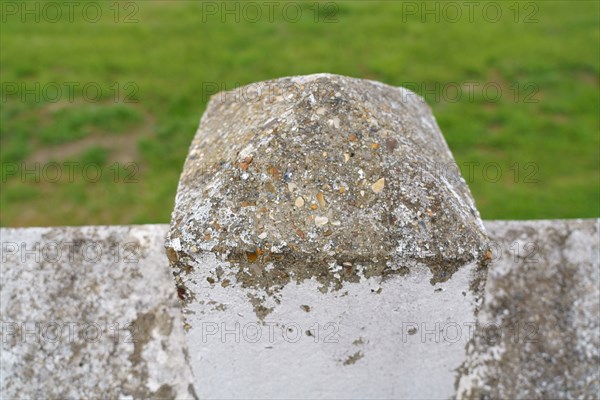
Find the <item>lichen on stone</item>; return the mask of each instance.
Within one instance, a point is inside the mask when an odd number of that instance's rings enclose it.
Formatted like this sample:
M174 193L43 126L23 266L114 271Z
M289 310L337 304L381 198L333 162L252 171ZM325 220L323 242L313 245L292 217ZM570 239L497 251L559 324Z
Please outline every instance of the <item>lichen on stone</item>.
M182 172L166 248L185 301L190 301L185 283L195 268L203 269L202 253L214 253L239 285L273 295L287 283L315 279L329 290L339 290L348 282L357 282L366 277L407 275L417 263L430 267L432 284L448 280L462 266L485 258L486 236L467 185L461 177L447 174L454 161L430 109L420 97L407 90L371 81L325 74L262 82L213 96L201 121Z

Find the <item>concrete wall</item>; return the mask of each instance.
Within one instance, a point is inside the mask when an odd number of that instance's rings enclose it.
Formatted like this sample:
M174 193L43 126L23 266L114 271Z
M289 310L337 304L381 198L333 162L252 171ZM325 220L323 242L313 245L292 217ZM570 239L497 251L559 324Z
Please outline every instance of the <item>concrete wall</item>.
M314 337L305 336L296 344L289 342L287 348L247 342L240 330L240 344L231 343L231 332L221 344L221 323L231 321L215 320L220 331L206 337L213 343L234 352L236 347L254 350L259 356L249 372L234 363L223 364L216 353L207 348L204 368L211 373L196 378L201 383L191 390L193 380L186 361L185 332L176 299L177 293L162 246L168 225L0 229L2 251L0 312L2 316L1 398L95 398L100 397L193 399L196 395L227 393L230 397L247 398L247 392L231 382L243 378L250 386L259 388L265 384L258 371L270 363L286 374L285 357L299 349L310 351L300 356L311 366L323 361L358 379L364 390L379 390L378 370L369 369L372 342L367 342L364 336L341 325L335 335L356 351L350 353L341 352L329 360L314 356L315 349L326 344L314 344ZM492 239L493 260L489 268L485 303L478 316L476 334L469 335L469 325L461 327L461 335L473 339L460 383L461 395L510 398L595 398L600 387L598 368L599 330L598 220L568 220L564 221L487 221L485 225ZM455 339L455 325L441 321L437 336L427 331L432 326L422 326L423 319L417 314L415 320L407 321L405 333L384 331L382 335L395 335L393 341L399 349L425 349L430 341L446 341L449 346ZM315 378L310 376L289 376L289 387L315 399L340 397L331 391L313 389L306 383ZM419 385L420 379L428 380L434 368L416 371L413 382L395 381L392 385ZM418 356L424 367L437 365L444 360L425 351ZM376 319L381 309L379 304L368 310L358 302L357 306ZM296 316L311 315L299 307L286 320L294 322ZM217 307L235 308L235 299L224 299ZM64 250L58 260L52 251L57 244ZM62 325L62 334L56 338L54 322ZM91 323L100 324L103 333L98 337ZM113 323L119 323L119 339L115 341ZM68 322L78 334L69 338ZM283 336L282 327L275 327L279 342ZM96 258L97 243L103 249L102 257ZM140 328L132 334L127 327L132 323ZM283 388L278 397L285 397L289 388ZM235 358L230 353L221 355L227 360ZM29 322L29 335L21 328ZM396 398L391 391L381 397ZM329 335L334 331L330 328L321 335ZM32 324L38 322L39 329L35 331ZM515 326L522 328L515 337Z
M326 74L319 74L261 82L212 97L193 142L180 179L171 225L0 229L2 253L0 284L2 352L0 359L0 393L3 398L126 398L130 399L239 398L473 398L595 398L600 393L598 220L481 222L468 187L460 175L446 174L455 161L428 105L412 92L377 82Z

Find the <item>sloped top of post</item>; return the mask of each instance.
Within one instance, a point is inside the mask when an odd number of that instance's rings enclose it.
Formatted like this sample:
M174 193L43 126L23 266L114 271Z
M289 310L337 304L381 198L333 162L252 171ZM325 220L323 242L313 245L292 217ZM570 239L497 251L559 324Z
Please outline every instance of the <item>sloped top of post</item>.
M192 267L199 253L212 252L229 261L250 267L252 277L245 284L257 284L263 287L313 277L327 280L333 265L342 266L341 280L359 279L353 266L361 265L363 276L406 274L415 263L427 264L432 273L432 283L446 281L461 265L486 258L485 232L467 185L463 180L429 107L422 98L403 88L389 86L378 82L327 74L317 74L265 81L214 95L210 101L191 146L180 180L166 248L171 263L184 269ZM276 267L268 274L264 268L270 263Z

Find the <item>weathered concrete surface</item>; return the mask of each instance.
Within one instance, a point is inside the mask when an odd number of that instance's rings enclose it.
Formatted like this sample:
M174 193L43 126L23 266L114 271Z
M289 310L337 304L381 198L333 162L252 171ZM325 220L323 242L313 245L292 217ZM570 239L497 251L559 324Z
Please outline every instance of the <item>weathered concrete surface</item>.
M455 163L429 107L421 98L408 90L370 81L324 74L262 82L212 97L191 146L181 177L167 245L173 264L184 268L188 265L183 258L193 259L197 253L209 251L247 270L250 264L274 264L273 273L238 273L237 278L247 286L271 288L295 280L315 278L326 287L332 284L339 289L344 281L357 280L352 269L337 279L329 270L331 265L362 264L368 275L404 275L416 261L432 271L432 283L446 281L462 265L481 259L486 250L484 230L466 184L460 176L440 173L440 165L446 170Z
M479 332L470 348L470 358L459 384L459 397L478 399L597 399L600 391L600 305L599 220L565 220L561 221L489 221L485 225L494 242L492 249L494 261L490 264L484 304L479 314Z
M2 246L1 291L2 338L0 398L12 399L117 398L127 398L146 391L141 383L145 368L156 383L176 386L177 398L194 398L186 392L191 378L184 366L181 320L169 288L174 288L172 277L164 271L167 261L162 250L162 239L169 228L165 224L133 227L0 229ZM565 221L486 221L485 225L491 237L493 258L487 284L487 299L479 315L479 332L494 340L497 325L504 333L493 343L479 336L471 349L470 371L461 381L461 392L465 398L596 398L599 389L598 362L599 335L598 220L569 220ZM260 323L263 339L254 348L257 358L251 367L233 363L228 352L219 353L208 343L231 342L226 351L233 352L255 340L258 325L233 326L234 316L214 312L215 320L205 319L204 361L208 370L221 371L199 379L204 392L225 392L231 381L241 379L250 385L254 378L266 384L273 378L260 371L268 363L289 381L278 398L299 386L310 387L323 359L319 356L338 341L351 341L353 351L333 353L347 374L378 389L386 369L395 369L394 355L408 350L421 363L412 374L413 384L426 397L419 377L431 374L437 364L445 362L422 341L436 340L436 336L423 330L420 302L412 302L414 318L404 321L404 331L384 330L368 339L365 333L339 321L323 321L307 328L296 347L278 345L293 341L303 316L334 305L329 298L313 295L296 301L299 306L282 318L292 332ZM11 323L24 321L53 322L79 322L78 333L90 322L118 322L120 327L135 320L149 322L153 312L156 321L166 320L161 308L173 317L171 334L164 335L162 329L153 329L151 339L141 347L141 360L131 356L136 353L127 330L119 330L120 339L114 345L114 329L103 333L100 341L93 342L80 336L70 341L65 327L59 343L42 342L42 332L15 341ZM112 259L116 243L140 243L142 250L137 264L111 262L88 264L81 260L83 243L99 242ZM49 262L37 263L31 253L25 263L8 243L26 243L26 249L31 250L35 241L46 245L46 259L53 258L49 244L60 241L79 243L73 261ZM351 319L366 309L364 298L376 307L386 307L377 293L379 286L374 286L349 303L346 311ZM312 368L304 376L292 375L287 365L288 352ZM441 324L437 340L451 343L454 338L453 324ZM235 309L243 299L223 297L223 303L213 303L212 307ZM334 381L332 390L313 392L313 397L339 398ZM381 357L388 362L387 368L370 369L372 357ZM393 337L386 349L389 353L373 351L388 337ZM386 318L398 318L393 309L381 312ZM396 307L404 306L407 296L397 298ZM462 325L461 334L468 337L470 326ZM133 262L130 252L117 252ZM164 340L167 347L164 353L157 350ZM515 341L515 325L522 328ZM235 344L235 333L245 343ZM238 397L249 397L241 388ZM271 357L266 359L260 354L268 351ZM379 314L369 312L374 322ZM90 247L88 260L95 258ZM394 394L387 394L385 398L399 398ZM45 336L52 338L51 326ZM94 338L93 328L87 337ZM32 342L37 335L41 343ZM513 261L518 248L520 256Z
M197 378L214 382L234 368L235 379L198 389L203 397L328 397L361 398L390 397L431 398L449 397L454 393L455 370L465 361L465 336L449 344L413 335L416 322L428 330L436 325L473 323L485 276L487 245L484 229L467 186L461 176L444 174L454 161L428 105L412 92L376 82L323 74L264 82L213 96L201 121L182 172L166 247L184 307L191 363ZM271 336L269 327L280 330Z
M142 399L194 399L191 372L187 361L180 310L176 297L174 285L163 249L166 226L162 225L133 226L0 229L2 256L0 283L1 301L0 305L2 338L0 397L4 399L85 399L99 398Z

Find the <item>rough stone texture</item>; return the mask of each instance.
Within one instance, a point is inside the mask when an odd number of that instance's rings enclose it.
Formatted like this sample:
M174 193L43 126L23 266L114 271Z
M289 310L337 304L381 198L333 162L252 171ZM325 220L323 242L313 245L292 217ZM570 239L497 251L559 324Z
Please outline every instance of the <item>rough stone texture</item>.
M456 369L464 362L466 338L450 343L402 338L413 321L434 324L474 322L488 254L484 228L462 177L447 173L455 163L429 108L421 98L406 90L371 81L324 74L262 82L212 97L193 141L180 181L166 247L184 307L192 367L198 379L217 380L232 366L240 373L222 385L201 388L200 396L213 397L447 397L453 394ZM314 326L328 326L337 332L336 342L325 342L308 331ZM244 335L244 328L259 326L263 334L254 342ZM303 340L291 341L285 335L293 324ZM276 340L267 335L269 325L281 330ZM422 363L422 358L437 358L437 363ZM289 385L294 376L302 377L298 385ZM232 328L234 333L220 335Z
M144 369L160 383L177 387L177 398L194 398L185 391L191 377L181 365L184 361L181 321L168 287L174 287L172 277L163 270L167 262L160 243L168 228L165 224L133 227L0 229L2 245L1 292L2 337L0 398L13 399L118 398L127 398L146 391L140 384ZM485 225L491 237L493 258L487 284L487 299L479 315L480 332L499 325L503 340L492 344L478 336L470 352L470 372L460 381L463 398L596 398L599 389L598 362L599 335L598 220L568 220L564 221L486 221ZM258 324L235 328L233 315L221 312L205 318L205 341L201 340L207 375L200 378L202 392L232 393L238 397L251 397L242 389L236 393L231 382L241 380L249 390L269 384L273 379L263 368L273 372L282 382L278 398L303 388L308 392L325 364L337 369L377 391L385 383L386 371L400 368L393 360L398 352L412 351L403 362L418 359L414 371L399 381L409 383L419 394L413 398L426 398L430 389L422 382L444 362L437 350L420 339L435 340L435 336L422 329L424 311L419 302L400 293L392 306L380 300L388 288L374 285L365 289L346 309L348 316L338 321L309 321L320 325L300 326L308 321L302 318L336 304L313 290L290 307L283 319L288 326L272 326L273 340L269 338L271 325ZM152 330L152 339L141 348L142 359L134 363L135 344L123 343L113 344L113 338L89 344L79 338L73 345L63 340L58 346L50 343L15 342L9 330L11 321L59 321L65 319L85 325L86 321L115 321L123 324L135 320L151 322L150 311L164 308L173 318L171 335L164 336L159 328ZM86 266L76 256L72 262L39 264L32 259L23 263L6 243L25 243L30 251L34 242L55 243L59 234L63 241L79 241L79 249L93 238L109 249L116 243L139 242L143 247L138 265L103 263ZM380 307L382 311L369 313L369 324L376 323L384 315L386 328L374 336L343 322L364 313L366 307ZM259 325L263 336L254 346L255 361L250 365L232 363L231 353L252 345ZM414 319L406 319L401 331L393 329L394 308L403 307L406 302L414 309ZM242 304L241 312L252 314L241 297L228 297L223 292L222 303L213 303L210 307L231 310ZM340 398L337 380L331 379L332 388L311 392L311 397ZM287 364L290 359L297 359L308 367L304 375L295 375ZM311 331L293 343L298 327ZM167 341L165 353L154 354L160 341ZM374 369L372 358L381 357L386 363ZM399 394L390 390L379 398L400 398ZM438 339L449 341L455 332L448 330ZM335 339L345 345L345 351L335 351ZM387 338L392 338L383 352L377 350ZM524 328L514 341L515 324ZM130 337L126 331L121 331L121 342ZM421 283L429 287L425 269ZM327 350L337 362L328 363ZM165 320L164 314L154 311L159 320ZM528 323L539 324L539 328L533 331ZM222 341L231 343L229 348L220 347ZM528 242L537 244L534 254ZM496 338L492 328L487 337ZM514 261L516 248L521 256ZM463 325L462 335L469 337ZM537 258L538 263L524 263ZM365 299L373 301L365 307Z
M261 288L270 293L289 282L315 278L326 288L341 289L343 281L358 281L360 277L406 275L417 264L426 265L432 272L431 283L447 281L460 266L485 259L486 246L484 230L466 184L460 175L443 174L455 163L430 109L421 98L406 89L388 86L377 82L324 74L262 82L213 96L192 144L181 177L167 243L167 254L176 268L182 297L193 297L183 281L207 251L229 262L237 269L235 278L245 286Z
M566 220L562 221L491 221L486 223L486 228L496 244L492 245L494 261L490 264L484 304L479 314L480 331L470 349L470 360L459 386L459 397L478 399L557 399L598 398L600 390L600 303L599 220Z
M0 397L4 399L90 399L94 398L147 399L194 399L191 371L187 362L181 315L163 246L166 228L163 224L145 226L0 229L2 256L0 284L1 291L2 339Z

